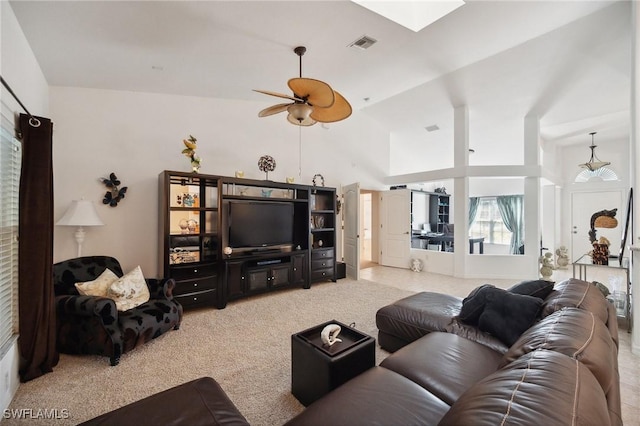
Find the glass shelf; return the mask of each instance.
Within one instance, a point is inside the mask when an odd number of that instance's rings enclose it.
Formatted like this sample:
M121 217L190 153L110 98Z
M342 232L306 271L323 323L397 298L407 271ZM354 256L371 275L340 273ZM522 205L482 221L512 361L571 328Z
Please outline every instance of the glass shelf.
M243 185L232 183L226 183L223 187L223 193L227 196L232 196L252 198L262 198L285 199L295 199L296 191L295 189L291 189L270 187L266 187L247 185Z

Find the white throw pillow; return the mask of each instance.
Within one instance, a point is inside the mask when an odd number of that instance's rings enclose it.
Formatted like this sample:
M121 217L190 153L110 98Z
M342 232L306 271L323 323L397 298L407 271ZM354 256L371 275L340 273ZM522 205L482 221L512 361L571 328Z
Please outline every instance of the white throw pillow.
M118 276L109 269L105 269L103 273L99 277L92 281L75 283L75 286L80 295L91 296L107 297L108 290L112 283L118 280Z
M114 299L118 311L126 311L142 304L149 300L150 294L142 272L140 266L137 267L112 283L108 289L107 297Z

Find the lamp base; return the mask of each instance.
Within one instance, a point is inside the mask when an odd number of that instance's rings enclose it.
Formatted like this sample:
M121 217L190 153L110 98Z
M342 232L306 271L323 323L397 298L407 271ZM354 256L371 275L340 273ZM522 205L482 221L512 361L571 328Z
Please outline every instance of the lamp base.
M77 243L78 245L77 257L81 257L81 255L82 245L85 239L86 232L84 230L82 226L81 226L79 227L78 227L74 235Z

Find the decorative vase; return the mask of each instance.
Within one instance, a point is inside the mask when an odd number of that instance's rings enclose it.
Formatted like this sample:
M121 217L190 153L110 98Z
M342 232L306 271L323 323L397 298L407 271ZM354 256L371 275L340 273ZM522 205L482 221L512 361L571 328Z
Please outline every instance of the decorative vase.
M592 258L592 263L598 265L608 265L609 250L608 245L604 244L597 243L593 243Z

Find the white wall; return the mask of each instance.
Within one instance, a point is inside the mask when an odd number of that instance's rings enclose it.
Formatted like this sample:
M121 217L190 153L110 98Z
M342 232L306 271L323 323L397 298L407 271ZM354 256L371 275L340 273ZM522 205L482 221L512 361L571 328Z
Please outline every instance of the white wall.
M310 184L315 173L324 175L326 186L337 187L359 181L362 187L372 189L383 188L382 178L388 174L388 135L367 117L356 112L347 120L324 127L319 125L302 129L302 175L298 177L299 157L299 128L288 123L283 114L259 119L256 114L267 104L254 102L155 94L62 87L51 87L51 112L54 123L54 182L55 220L61 217L72 200L83 197L94 202L105 226L88 228L82 255L104 254L114 256L120 260L126 271L140 264L144 274L149 277L158 275L158 174L164 170L190 171L189 160L181 154L183 148L182 139L191 134L198 139L198 153L202 158L201 174L233 175L235 170L243 170L247 178L264 179L266 175L258 170L257 160L266 153L276 159L276 170L269 174L269 179L283 182L287 176L294 176L297 183ZM75 257L77 250L72 228L56 226L54 233L54 261ZM101 202L105 189L99 178L108 176L113 171L128 189L125 199L116 207L105 206Z
M48 86L43 74L8 2L0 1L1 41L1 48L0 73L30 112L35 115L48 116ZM16 340L8 348L0 348L0 409L3 410L7 408L19 386L18 364L19 356ZM1 92L2 108L2 114L11 121L13 115L22 112L18 104L3 87Z

